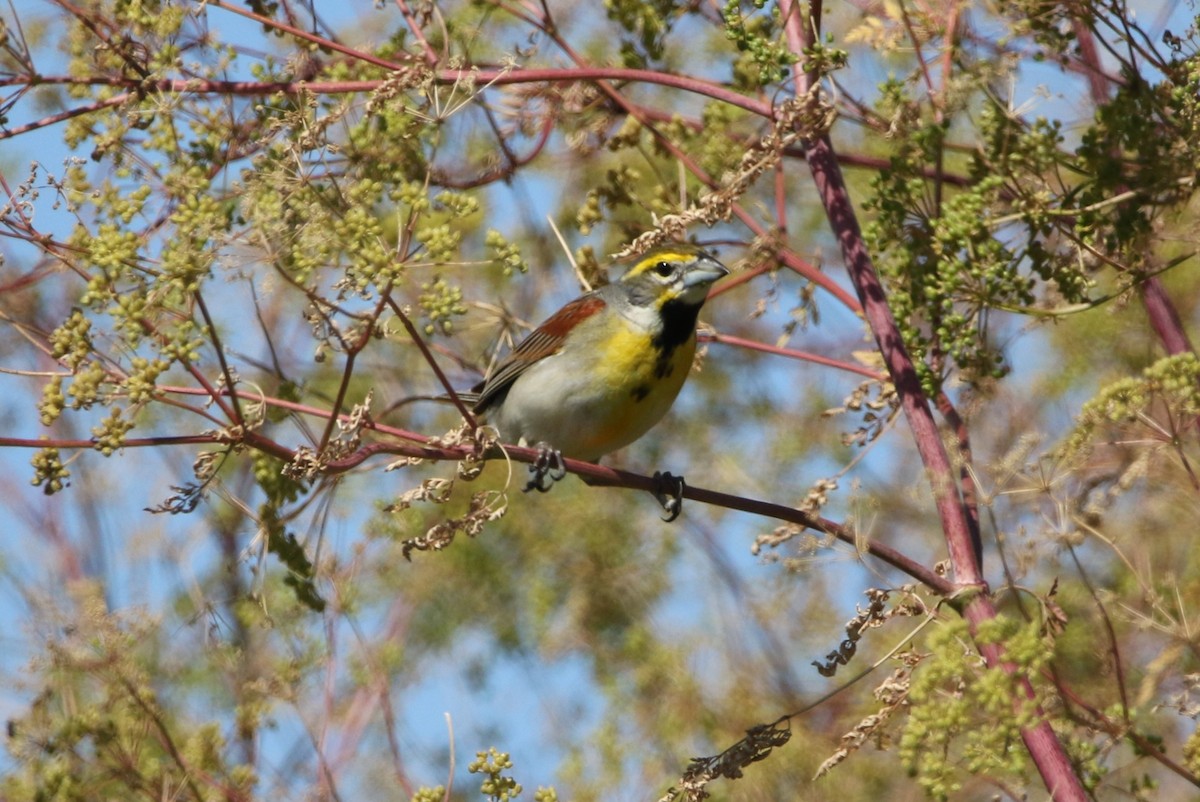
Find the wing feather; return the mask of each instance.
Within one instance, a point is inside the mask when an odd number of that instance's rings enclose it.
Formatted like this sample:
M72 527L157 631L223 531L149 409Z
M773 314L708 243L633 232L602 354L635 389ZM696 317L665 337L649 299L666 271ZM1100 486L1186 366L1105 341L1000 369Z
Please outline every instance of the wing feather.
M516 347L495 369L485 380L472 389L472 393L478 393L478 399L474 405L474 411L483 412L492 404L502 398L517 378L536 362L558 353L562 348L568 333L578 324L603 309L607 304L598 293L593 292L584 295L569 303L544 322Z

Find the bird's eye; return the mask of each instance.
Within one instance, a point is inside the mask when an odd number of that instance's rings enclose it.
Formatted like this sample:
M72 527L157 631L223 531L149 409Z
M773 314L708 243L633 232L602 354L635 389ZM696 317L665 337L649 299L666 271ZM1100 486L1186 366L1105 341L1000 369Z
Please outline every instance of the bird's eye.
M673 272L673 268L672 264L666 261L660 261L654 266L654 270L657 275L661 277L669 277Z

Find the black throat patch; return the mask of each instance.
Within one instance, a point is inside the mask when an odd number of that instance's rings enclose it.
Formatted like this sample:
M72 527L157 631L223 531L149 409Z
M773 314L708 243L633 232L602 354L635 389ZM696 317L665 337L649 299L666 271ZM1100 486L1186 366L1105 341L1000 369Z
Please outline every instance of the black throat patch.
M678 300L673 300L664 304L661 310L661 315L663 324L661 332L655 336L653 341L655 345L669 352L686 342L691 336L695 329L701 305L690 305Z

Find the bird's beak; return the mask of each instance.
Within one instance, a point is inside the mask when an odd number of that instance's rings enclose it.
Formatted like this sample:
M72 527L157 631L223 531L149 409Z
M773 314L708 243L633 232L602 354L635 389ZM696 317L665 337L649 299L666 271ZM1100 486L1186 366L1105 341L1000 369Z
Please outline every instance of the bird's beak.
M704 256L695 263L686 273L684 279L685 288L690 288L710 285L721 278L729 274L729 270L712 256Z

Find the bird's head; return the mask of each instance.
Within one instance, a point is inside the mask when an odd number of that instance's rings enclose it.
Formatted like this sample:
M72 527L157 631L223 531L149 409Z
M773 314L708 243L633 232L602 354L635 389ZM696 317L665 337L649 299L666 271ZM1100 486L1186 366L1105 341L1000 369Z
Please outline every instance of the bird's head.
M684 243L672 243L654 248L642 255L616 283L626 289L633 303L640 306L679 305L698 308L706 300L711 284L730 272L720 262L699 247Z

